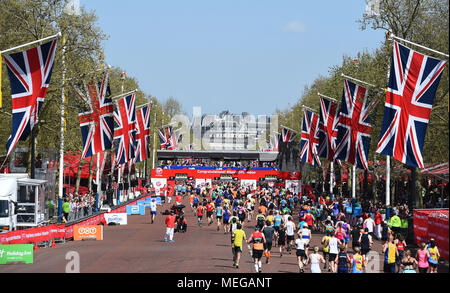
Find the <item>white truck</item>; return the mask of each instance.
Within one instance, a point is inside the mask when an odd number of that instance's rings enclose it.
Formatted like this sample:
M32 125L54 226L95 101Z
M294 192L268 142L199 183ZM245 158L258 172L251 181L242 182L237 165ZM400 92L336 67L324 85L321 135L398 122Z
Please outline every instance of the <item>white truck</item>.
M0 233L11 231L23 228L35 227L45 220L45 205L44 201L46 190L46 180L30 179L27 174L0 174Z

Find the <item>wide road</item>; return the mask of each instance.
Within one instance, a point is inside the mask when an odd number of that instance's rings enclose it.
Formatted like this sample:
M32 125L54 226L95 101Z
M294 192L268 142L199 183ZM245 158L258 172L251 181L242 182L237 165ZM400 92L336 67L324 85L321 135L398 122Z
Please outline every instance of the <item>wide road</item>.
M169 204L164 205L158 209L159 213L154 224L150 223L149 209L145 216L128 216L128 226L104 226L104 241L69 241L64 244L58 244L53 248L41 248L34 253L34 263L30 265L16 264L0 266L0 273L64 273L69 260L66 260L66 253L73 251L78 252L80 259L80 273L253 273L254 269L249 251L245 245L241 260L239 269L233 268L230 235L224 235L223 229L216 231L216 223L210 226L199 227L193 212L185 198L183 203L187 206L185 211L188 222L188 233L174 233L174 243L162 242L165 231L164 218L159 212L169 208ZM263 256L263 273L299 273L295 254L283 254L282 258L275 246L272 250L272 259L270 264L266 264ZM246 223L245 230L248 238L253 230L254 222ZM313 234L312 245L319 245L322 234ZM381 242L375 242L374 251L381 251ZM383 268L380 258L380 271ZM308 265L306 272L310 272Z

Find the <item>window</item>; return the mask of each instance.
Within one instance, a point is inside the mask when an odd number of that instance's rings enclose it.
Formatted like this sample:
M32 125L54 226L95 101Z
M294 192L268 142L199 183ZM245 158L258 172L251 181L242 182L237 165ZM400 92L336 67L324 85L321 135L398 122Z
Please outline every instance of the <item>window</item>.
M0 218L8 217L9 216L8 205L8 201L6 200L0 200Z

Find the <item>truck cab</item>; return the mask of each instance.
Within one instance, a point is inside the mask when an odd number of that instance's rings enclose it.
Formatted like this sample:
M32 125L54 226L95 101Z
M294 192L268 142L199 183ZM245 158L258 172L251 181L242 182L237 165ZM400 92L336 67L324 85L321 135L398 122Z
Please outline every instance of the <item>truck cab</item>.
M45 204L44 200L46 196L46 180L30 179L27 174L0 174L0 233L24 228L35 227L46 220L49 216L45 214Z

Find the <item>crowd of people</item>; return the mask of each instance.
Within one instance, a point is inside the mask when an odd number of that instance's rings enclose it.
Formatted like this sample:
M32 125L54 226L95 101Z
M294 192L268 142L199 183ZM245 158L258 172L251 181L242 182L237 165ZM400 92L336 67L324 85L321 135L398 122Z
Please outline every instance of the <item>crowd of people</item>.
M63 200L64 202L62 207L63 211L63 217L62 221L65 223L73 221L92 215L95 211L95 199L93 191L92 193L79 194L75 194L69 193L64 196Z
M323 269L333 273L361 273L370 271L367 266L370 252L374 250L374 241L380 241L381 247L377 252L384 264L383 271L387 273L437 272L437 266L440 255L434 239L416 250L412 243L406 244L405 232L399 222L409 214L408 206L402 205L394 208L389 220L382 214L383 206L372 202L357 203L354 199L310 192L303 195L291 192L281 187L261 185L255 190L240 186L238 182L222 182L203 186L196 186L192 183L184 184L179 183L172 188L173 193L166 193L167 202L171 202L171 197L175 195L175 202L169 211L165 210L167 230L163 240L173 242L173 232L187 232L187 223L182 203L183 198L187 198L191 212L195 215L199 227L215 225L218 231L223 230L224 235L229 235L233 254L233 267L239 268L241 256L245 246L251 251L255 272L262 272L262 264L265 258L265 264L270 265L273 255L272 250L281 258L285 254L295 253L299 272L321 273ZM362 212L355 219L348 212L348 207L355 208L360 207ZM247 236L248 229L254 230ZM311 244L314 237L316 244Z

